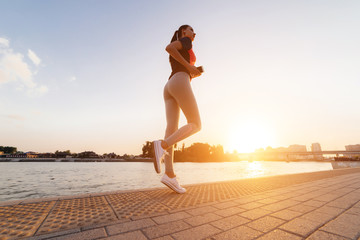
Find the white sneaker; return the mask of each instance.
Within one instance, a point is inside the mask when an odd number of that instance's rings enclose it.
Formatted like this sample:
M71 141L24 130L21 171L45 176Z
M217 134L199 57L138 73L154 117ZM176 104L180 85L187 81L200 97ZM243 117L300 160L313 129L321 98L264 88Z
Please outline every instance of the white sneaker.
M186 189L180 186L180 184L178 182L176 177L172 178L169 177L165 174L164 174L161 179L161 182L174 191L180 194L182 194L186 192Z
M168 155L168 152L164 150L161 146L161 140L156 140L158 141L154 141L153 144L155 156L154 161L154 166L157 173L161 173L161 163L166 155Z

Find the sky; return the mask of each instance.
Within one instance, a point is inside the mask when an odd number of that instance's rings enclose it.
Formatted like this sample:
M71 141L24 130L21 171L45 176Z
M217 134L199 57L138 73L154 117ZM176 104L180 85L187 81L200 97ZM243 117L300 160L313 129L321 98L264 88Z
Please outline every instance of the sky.
M205 72L201 77L193 79L192 86L199 107L202 123L202 130L184 141L186 147L197 141L214 145L221 144L227 152L251 152L258 148L275 147L286 147L293 144L309 145L316 142L320 143L323 150L343 150L347 144L360 144L360 94L360 31L360 2L355 0L344 1L326 0L307 0L201 1L161 1L79 0L75 1L57 0L50 1L0 0L0 146L16 146L20 151L51 152L68 150L72 152L93 151L99 154L114 152L118 154L141 154L144 142L163 138L166 125L163 90L171 71L165 49L175 31L182 24L190 24L197 34L192 46L197 58L197 66L203 65ZM186 118L182 114L179 126L186 124Z

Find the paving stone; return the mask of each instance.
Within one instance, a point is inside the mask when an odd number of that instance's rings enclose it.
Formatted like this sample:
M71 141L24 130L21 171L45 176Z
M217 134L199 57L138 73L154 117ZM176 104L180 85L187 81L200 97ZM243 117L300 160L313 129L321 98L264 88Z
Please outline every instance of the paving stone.
M219 215L225 217L233 215L246 211L247 210L245 210L241 208L236 207L233 207L229 208L216 211L214 213Z
M217 211L218 209L214 207L210 206L204 206L206 207L202 207L189 210L186 210L186 212L190 214L195 216L198 215L202 215L206 213Z
M326 232L318 230L309 236L306 240L325 240L323 239L330 240L349 240L349 238L347 238L340 236L336 235Z
M354 205L353 206L353 207L360 208L360 201Z
M246 196L248 197L242 197L234 200L234 202L238 203L239 204L244 204L257 201L258 200L260 199L253 198L250 196Z
M140 220L132 221L109 226L106 227L106 229L109 235L113 235L125 232L136 230L156 225L156 223L150 219L142 219Z
M290 220L295 218L303 214L303 213L298 212L287 209L286 209L279 211L271 214L271 216L272 216L285 220Z
M196 240L205 238L221 232L222 231L208 224L207 224L205 225L204 225L192 228L173 234L172 235L175 239L180 240Z
M221 219L211 223L213 225L218 228L219 228L223 230L227 230L235 227L238 226L242 225L249 222L249 220L240 216L236 216L238 215L234 216L233 216Z
M248 240L253 239L261 235L263 233L255 230L245 226L239 226L239 227L232 229L214 236L212 239L219 240Z
M322 201L312 200L310 200L302 203L305 205L314 207L318 208L316 207L320 207L326 204Z
M271 230L284 223L285 221L280 219L269 216L265 216L265 217L259 219L251 222L246 225L254 229L264 232L268 232Z
M191 215L185 212L177 212L179 213L175 213L162 216L152 218L156 223L161 224L170 222L180 220L186 218L191 217Z
M126 222L130 222L132 220L128 219L119 219L121 220L116 220L111 222L101 223L100 224L88 225L80 228L82 232L83 231L84 231L98 228L108 226L117 224Z
M282 194L281 195L277 195L272 197L274 199L279 201L288 199L289 197L289 196Z
M239 205L239 207L244 209L249 210L263 206L264 206L264 204L256 202L250 202L252 203L242 204L244 205Z
M276 229L264 235L259 238L256 239L259 240L299 240L304 239L296 235L283 231L279 229Z
M150 218L156 218L158 223L167 222L173 217L174 222L182 222L185 226L190 227L187 214L197 217L210 213L212 217L242 216L253 220L267 216L271 213L279 215L270 215L282 219L279 213L283 210L289 210L303 214L312 211L314 216L319 213L326 214L339 218L347 211L346 215L353 216L352 222L359 215L360 203L360 182L359 169L347 169L261 178L247 179L225 182L202 184L198 184L187 187L187 194L181 195L176 194L165 188L137 191L118 191L85 195L58 197L51 199L40 199L16 201L11 204L0 203L0 239L30 237L36 232L35 238L45 237L44 233L53 233L52 237L60 237L60 233L67 235L83 230L83 232L96 231L104 227L114 237L141 229L142 234L144 228L155 227L156 223ZM329 200L328 196L333 196L333 200L322 206L314 199ZM302 204L293 200L300 196ZM191 222L195 225L205 220L198 217L198 223ZM119 218L127 220L127 222L119 223ZM49 201L54 205L44 207ZM238 206L244 204L244 209ZM169 238L169 234L162 236ZM184 220L178 221L177 217ZM340 198L334 199L336 195ZM61 231L67 229L72 231ZM212 206L217 204L217 208ZM212 224L206 222L202 224ZM75 227L76 232L72 232Z
M240 213L239 215L249 219L254 220L269 214L273 212L272 211L264 210L266 209L257 208L255 209L254 209L244 212Z
M156 238L168 235L187 229L189 229L191 226L183 221L184 220L179 220L181 221L177 221L164 224L147 228L143 229L143 231L146 235L148 237L152 239L152 238Z
M352 206L353 204L357 203L360 199L360 194L354 193L350 193L342 197L328 203L327 205L330 206L347 209L348 208Z
M347 214L351 214L360 215L360 208L353 207L353 208L348 209L345 213Z
M309 206L302 204L301 204L288 208L290 210L302 213L306 213L314 210L315 209L317 208Z
M175 213L183 211L193 210L194 209L201 208L204 206L189 206L191 207L186 207L176 208L168 210L168 213Z
M285 200L275 203L263 206L262 208L271 211L277 211L296 205L300 203L297 201L292 200L288 199L289 200Z
M51 238L54 240L66 240L64 239L73 240L80 240L87 239L87 240L100 238L102 237L106 237L106 233L104 228L98 228L100 229L95 229L81 232L67 235L59 236L60 237Z
M260 200L256 201L259 203L265 204L269 204L277 202L279 202L279 200L271 198L268 198Z
M339 235L353 239L359 235L360 233L360 215L344 214L340 215L340 216L328 223L319 230L321 230Z
M110 222L112 221L116 221L117 219L112 209L106 200L104 196L100 197L90 197L67 199L57 201L56 203L49 213L44 221L40 227L37 231L37 234L43 234L70 229L77 227L84 227L89 225L93 225Z
M293 200L300 201L307 201L315 198L319 196L320 195L322 195L322 193L312 192L310 193L309 193L297 196L297 197L292 198Z
M337 216L341 214L343 211L344 213L344 209L338 208L327 206L323 206L315 210L315 212L320 212L325 213L332 216Z
M314 231L318 229L322 224L318 222L311 221L306 219L298 218L296 218L281 226L278 228L297 234L306 237Z
M324 224L336 217L331 215L330 215L320 212L313 211L305 214L301 216L301 218Z
M169 214L169 211L165 211L163 212L159 212L155 213L147 214L136 216L131 216L129 220L131 219L132 220L138 220L146 218L150 218L159 216L163 216Z
M291 191L293 192L289 192L283 195L287 198L284 199L291 199L301 195L303 194L295 191Z
M207 214L195 216L184 220L184 221L193 226L197 226L214 221L221 219L222 217L213 213L207 213Z
M319 196L313 199L319 201L328 202L332 201L342 196L338 194L337 194L330 193L326 194Z
M342 194L343 195L347 193L353 192L355 190L353 188L349 188L348 186L346 187L342 187L335 192L337 193L341 193L340 196Z
M26 239L29 240L37 240L50 239L54 239L52 238L61 236L65 235L68 235L73 233L77 233L81 232L80 228L74 228L74 229L63 231L55 232L47 234L41 235L37 235Z
M161 237L158 238L153 239L155 240L174 240L174 238L173 238L169 235Z
M147 240L147 239L144 234L140 231L133 231L135 232L131 232L120 234L121 235L116 235L109 237L105 238L108 240L131 240Z
M0 202L0 206L12 206L17 205L23 202L25 200L13 200L9 201L6 201Z
M237 203L232 201L229 201L227 202L220 203L213 205L212 206L219 209L225 209L231 207L237 206L239 204Z

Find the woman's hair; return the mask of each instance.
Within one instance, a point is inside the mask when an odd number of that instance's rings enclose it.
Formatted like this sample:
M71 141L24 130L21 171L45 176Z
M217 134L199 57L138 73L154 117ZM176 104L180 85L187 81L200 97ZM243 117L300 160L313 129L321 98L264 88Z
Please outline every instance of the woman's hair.
M183 30L189 27L189 25L182 25L182 27L181 25L177 31L176 30L171 40L171 42L173 42L180 39L181 37L182 30Z

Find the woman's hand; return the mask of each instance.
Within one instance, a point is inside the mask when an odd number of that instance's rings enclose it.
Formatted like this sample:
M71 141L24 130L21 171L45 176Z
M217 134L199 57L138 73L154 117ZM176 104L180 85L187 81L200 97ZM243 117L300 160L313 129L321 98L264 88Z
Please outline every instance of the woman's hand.
M189 65L187 69L188 69L189 72L191 77L194 78L198 77L202 74L195 66L191 65Z

